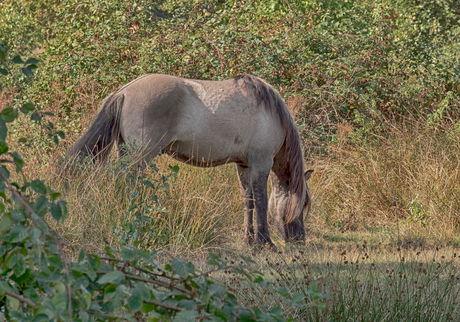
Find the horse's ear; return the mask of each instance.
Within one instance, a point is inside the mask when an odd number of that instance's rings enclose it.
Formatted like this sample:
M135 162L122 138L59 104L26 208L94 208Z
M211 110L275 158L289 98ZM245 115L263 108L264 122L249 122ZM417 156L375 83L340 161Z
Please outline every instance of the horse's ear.
M311 176L314 171L315 170L309 169L311 170L307 170L304 174L304 178L306 182L307 181L309 180Z

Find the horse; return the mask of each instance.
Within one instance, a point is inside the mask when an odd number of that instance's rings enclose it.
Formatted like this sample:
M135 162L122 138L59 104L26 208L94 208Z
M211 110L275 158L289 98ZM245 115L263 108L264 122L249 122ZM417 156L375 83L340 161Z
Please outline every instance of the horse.
M303 150L297 127L284 101L278 91L262 79L251 75L241 75L221 81L195 80L160 74L146 74L129 83L106 97L88 130L68 151L68 156L74 158L88 157L95 162L105 162L114 143L119 158L126 153L122 146L135 145L144 147L143 161L145 165L162 152L182 162L199 167L212 167L235 162L243 198L244 216L244 240L246 244L276 249L269 235L267 215L267 207L280 234L286 243L305 243L304 211L307 215L312 204L307 182L313 170L304 172ZM267 197L267 184L270 177L272 191L269 201Z

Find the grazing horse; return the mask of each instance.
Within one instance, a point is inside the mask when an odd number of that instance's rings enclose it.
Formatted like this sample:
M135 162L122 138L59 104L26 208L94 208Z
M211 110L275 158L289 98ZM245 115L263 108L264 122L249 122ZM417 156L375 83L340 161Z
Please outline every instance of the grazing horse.
M262 79L248 75L242 75L223 81L194 80L159 74L148 74L138 78L107 97L88 130L69 151L68 156L81 158L87 156L96 161L105 161L115 142L119 156L123 155L120 144L142 146L146 152L142 159L147 163L161 152L166 153L184 163L200 167L212 167L235 162L243 195L245 238L246 243L274 247L269 235L267 216L269 210L282 237L287 242L305 242L303 213L310 210L311 199L306 182L312 171L304 172L303 154L300 137L294 121L285 103L279 93ZM270 176L272 191L269 203L267 196L267 181ZM253 220L254 212L256 217L255 224Z

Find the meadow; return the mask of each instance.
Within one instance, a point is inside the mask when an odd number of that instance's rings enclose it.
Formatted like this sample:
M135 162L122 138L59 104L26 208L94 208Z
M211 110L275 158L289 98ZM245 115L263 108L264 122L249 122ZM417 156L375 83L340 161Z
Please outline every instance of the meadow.
M161 321L165 320L358 321L454 321L459 319L460 189L459 57L460 7L456 1L381 1L365 0L343 1L131 1L4 1L0 5L0 151L4 157L0 174L6 176L6 185L0 185L2 200L0 310L6 320L69 320L71 314L77 321L104 320ZM140 177L135 165L135 153L117 161L114 152L105 165L79 164L71 176L64 171L67 150L87 128L105 96L144 73L162 73L198 79L222 80L246 72L265 79L281 92L295 118L304 144L306 168L315 170L308 183L314 203L305 221L307 238L305 246L285 245L272 226L271 233L279 252L268 252L243 245L243 208L234 164L208 169L193 168L160 155ZM65 277L42 277L50 266ZM21 306L23 315L12 314ZM48 258L44 269L40 258Z

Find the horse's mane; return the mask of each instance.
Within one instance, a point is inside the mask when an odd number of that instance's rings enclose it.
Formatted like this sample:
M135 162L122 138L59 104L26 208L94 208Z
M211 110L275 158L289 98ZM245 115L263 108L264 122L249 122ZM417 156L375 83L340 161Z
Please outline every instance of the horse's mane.
M234 77L235 82L242 81L246 86L249 92L253 93L258 104L264 103L266 108L275 109L279 116L286 135L284 143L285 152L284 159L284 163L286 166L286 174L288 182L288 190L291 196L288 201L287 212L285 218L286 223L293 222L302 212L305 200L306 190L304 179L304 173L303 152L300 137L294 121L284 101L281 96L273 87L263 80L257 77L250 75L239 75Z

